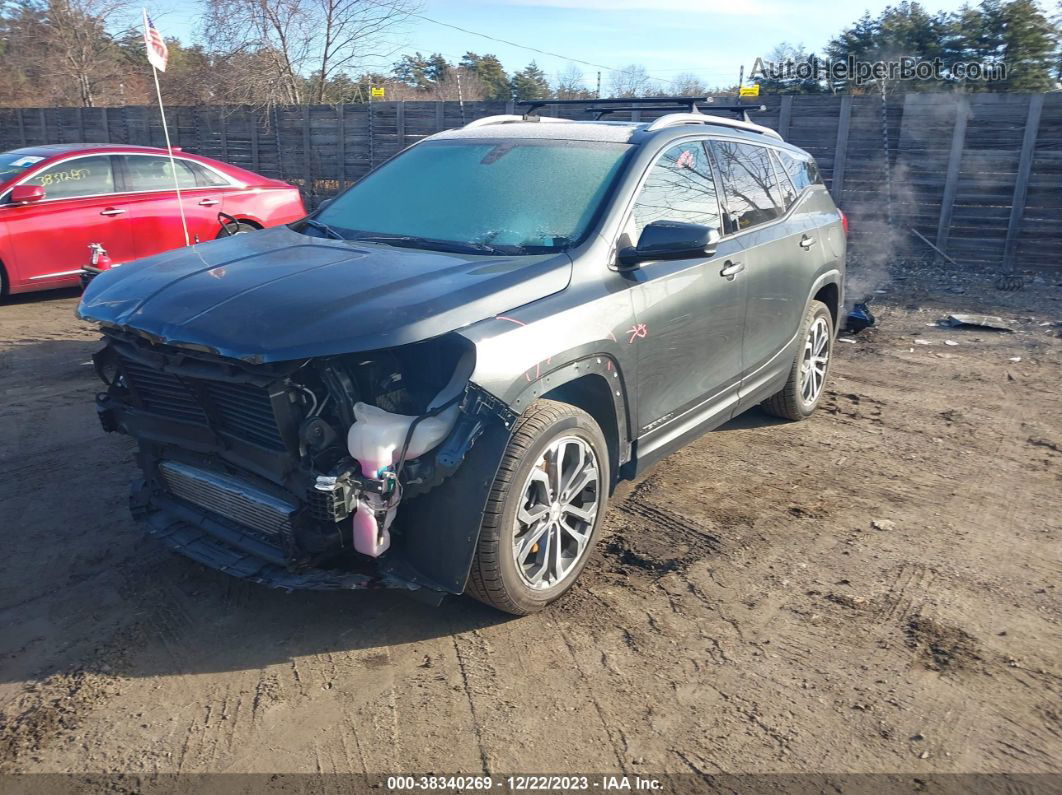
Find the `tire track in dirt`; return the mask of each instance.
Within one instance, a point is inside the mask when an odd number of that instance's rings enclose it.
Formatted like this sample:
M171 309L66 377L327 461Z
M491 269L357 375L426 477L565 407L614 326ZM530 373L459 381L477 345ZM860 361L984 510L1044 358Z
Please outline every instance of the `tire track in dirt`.
M476 741L482 774L494 772L495 768L484 740L484 718L477 704L477 697L493 698L497 695L493 683L498 673L490 662L489 645L475 630L469 633L454 634L452 638L454 652L458 663L463 690L467 699L472 722L471 730Z

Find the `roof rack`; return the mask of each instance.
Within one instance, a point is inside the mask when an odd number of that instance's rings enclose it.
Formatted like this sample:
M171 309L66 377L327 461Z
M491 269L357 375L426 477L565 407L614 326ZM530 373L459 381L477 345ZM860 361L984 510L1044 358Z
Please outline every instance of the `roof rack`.
M591 104L601 106L636 106L643 109L646 104L667 106L669 110L675 106L685 107L692 112L696 109L698 103L712 103L715 98L703 97L671 97L611 98L572 99L566 100L541 99L518 101L515 105L528 106L526 113L530 114L539 108L549 105L570 106Z
M781 136L775 130L750 122L748 111L767 111L764 104L717 104L715 97L647 97L643 98L605 98L566 100L530 100L514 103L520 106L528 106L523 115L505 114L490 116L475 120L464 125L464 129L516 122L571 123L571 119L532 115L535 110L547 106L564 106L587 105L585 112L596 114L595 121L610 113L636 111L673 111L678 106L688 108L687 112L674 112L668 113L650 122L645 129L649 132L685 124L709 124L726 126L758 133L780 140ZM740 117L734 120L716 114L717 112L732 113ZM706 112L702 112L698 104L703 104Z
M658 97L624 98L605 98L558 100L541 99L520 101L516 105L527 106L526 115L532 115L536 109L547 106L562 106L591 105L584 111L598 114L597 119L609 113L638 110L644 111L675 110L683 107L690 113L701 112L701 105L709 106L703 109L746 114L751 110L765 111L767 106L756 104L727 104L717 101L717 97L701 96L662 96ZM743 120L748 121L747 115Z

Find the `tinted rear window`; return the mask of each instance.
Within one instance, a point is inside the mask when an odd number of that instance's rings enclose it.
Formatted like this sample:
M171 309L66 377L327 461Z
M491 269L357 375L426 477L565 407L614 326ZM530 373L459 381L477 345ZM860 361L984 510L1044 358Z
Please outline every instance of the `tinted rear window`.
M126 169L127 190L138 192L161 191L174 190L175 185L173 165L176 166L179 185L180 189L191 189L198 186L195 175L186 162L176 159L172 165L168 157L130 155L123 157Z
M802 158L786 152L776 151L782 166L788 175L798 193L811 184L823 184L815 161L810 158Z
M783 201L768 149L756 145L717 140L711 142L711 149L723 180L729 231L741 231L773 220L783 215Z

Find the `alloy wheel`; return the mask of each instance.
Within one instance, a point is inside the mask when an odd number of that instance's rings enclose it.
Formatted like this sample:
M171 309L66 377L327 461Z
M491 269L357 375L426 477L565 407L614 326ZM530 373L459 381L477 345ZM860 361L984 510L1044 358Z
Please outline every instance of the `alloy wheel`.
M591 445L579 437L567 436L555 441L543 452L526 481L515 522L512 549L513 559L521 579L527 586L535 590L551 589L573 574L589 548L602 493L597 458Z
M801 379L801 398L805 406L813 405L818 399L824 385L830 354L830 325L824 317L818 316L809 327L805 343L800 371Z

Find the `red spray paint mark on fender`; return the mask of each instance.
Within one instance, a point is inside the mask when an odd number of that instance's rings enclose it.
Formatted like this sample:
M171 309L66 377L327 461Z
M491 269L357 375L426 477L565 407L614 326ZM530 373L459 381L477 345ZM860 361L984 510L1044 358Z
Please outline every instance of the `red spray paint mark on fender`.
M647 337L648 332L646 324L637 324L630 329L626 333L631 335L628 341L632 345L635 339Z

